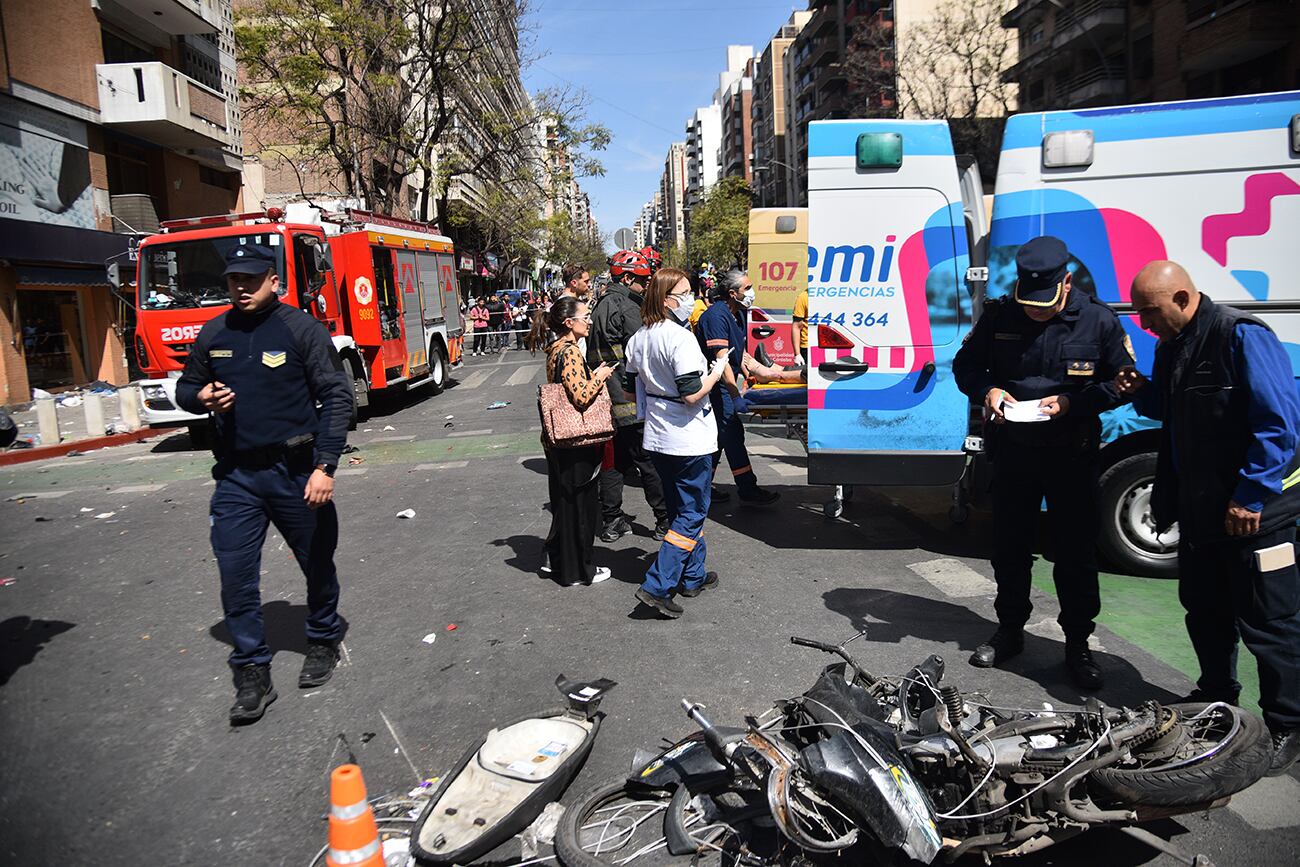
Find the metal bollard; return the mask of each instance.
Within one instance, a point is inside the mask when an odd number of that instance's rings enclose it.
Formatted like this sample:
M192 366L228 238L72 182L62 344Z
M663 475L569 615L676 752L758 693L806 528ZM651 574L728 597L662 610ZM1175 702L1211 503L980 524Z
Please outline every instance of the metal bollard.
M141 395L139 387L134 385L129 385L119 389L117 394L119 414L126 431L135 431L141 429Z
M57 445L60 441L56 403L53 398L41 398L36 400L38 427L42 445Z
M92 438L105 436L107 432L104 416L102 396L97 394L84 394L83 401L85 423L87 436Z

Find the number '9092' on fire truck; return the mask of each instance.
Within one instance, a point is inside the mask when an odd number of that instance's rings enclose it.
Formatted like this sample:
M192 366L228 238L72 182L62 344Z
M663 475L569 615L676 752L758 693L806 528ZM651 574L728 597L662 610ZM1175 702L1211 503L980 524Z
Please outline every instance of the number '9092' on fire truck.
M231 301L222 275L226 253L235 245L258 244L274 250L282 288L280 301L308 312L326 327L353 383L358 413L364 413L372 391L427 385L435 395L444 388L450 366L461 363L463 325L452 241L422 224L351 210L335 224L286 223L278 208L262 212L169 221L161 233L144 238L138 249L135 352L147 379L140 380L143 422L152 426L188 424L197 439L204 439L204 419L181 410L175 403L175 383L202 324L227 310Z

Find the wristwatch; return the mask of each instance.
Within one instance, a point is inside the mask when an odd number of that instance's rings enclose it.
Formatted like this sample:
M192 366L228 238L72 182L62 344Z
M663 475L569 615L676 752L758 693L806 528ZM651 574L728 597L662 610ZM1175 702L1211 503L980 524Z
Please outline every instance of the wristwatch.
M321 471L326 475L333 479L337 468L336 464L324 463L319 464L314 468Z

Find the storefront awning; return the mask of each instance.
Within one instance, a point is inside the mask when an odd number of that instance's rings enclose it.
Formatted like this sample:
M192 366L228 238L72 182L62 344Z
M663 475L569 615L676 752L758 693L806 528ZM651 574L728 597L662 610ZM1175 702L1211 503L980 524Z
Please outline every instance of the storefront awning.
M31 285L50 286L109 286L106 269L83 269L16 265L15 269L19 286Z
M104 269L108 259L128 252L129 235L63 226L55 226L19 220L2 219L0 223L0 259L26 263L48 263L52 265L84 265Z

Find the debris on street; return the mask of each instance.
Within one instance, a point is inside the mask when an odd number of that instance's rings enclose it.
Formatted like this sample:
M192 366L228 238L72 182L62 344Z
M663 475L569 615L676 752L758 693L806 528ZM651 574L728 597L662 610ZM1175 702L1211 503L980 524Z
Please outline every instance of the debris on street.
M417 515L413 509L408 508L401 511L396 514L396 517L402 519L409 519L413 518Z

